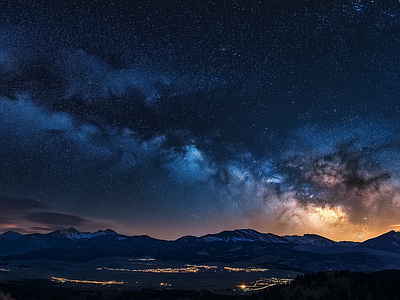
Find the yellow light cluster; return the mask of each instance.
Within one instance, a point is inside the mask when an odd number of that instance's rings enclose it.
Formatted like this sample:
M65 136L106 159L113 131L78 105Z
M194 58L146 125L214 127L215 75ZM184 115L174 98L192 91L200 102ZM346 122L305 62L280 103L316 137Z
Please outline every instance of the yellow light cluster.
M193 265L187 264L184 266L188 267L201 268L208 270L212 269L216 269L219 267L215 266L201 265Z
M217 266L201 265L192 265L188 264L183 268L160 268L138 269L114 268L105 267L103 268L97 268L97 270L115 271L132 272L155 273L196 273L200 271L200 269L210 270L219 268ZM244 268L224 267L224 270L231 272L248 272L246 273L255 272L264 272L269 271L269 269L263 268L250 267Z
M97 270L117 271L132 272L154 273L169 273L167 274L176 273L196 273L202 269L210 270L211 269L217 269L217 266L199 265L191 265L187 264L184 268L158 268L140 269L136 269L114 268L110 268L106 267L102 268L97 268Z
M285 279L271 278L267 278L269 279L264 279L256 281L255 283L249 284L244 284L238 285L239 288L245 292L250 291L255 291L264 289L275 285L287 283L291 282L294 279Z
M195 267L177 268L166 268L146 269L131 269L133 270L128 269L116 268L112 268L104 267L103 270L112 271L116 271L135 272L154 273L195 273L199 271L199 269ZM101 268L97 268L97 270L101 270Z
M243 271L248 273L253 272L264 272L269 270L270 269L260 268L251 267L245 268L240 268L228 267L224 267L224 269L230 272L243 272Z
M160 286L165 287L169 287L172 286L168 283L165 283L161 282L160 285Z
M119 282L115 281L100 281L84 280L80 280L68 279L64 278L52 277L52 281L55 281L63 283L67 282L80 283L100 284L102 285L119 284L124 284L123 280Z

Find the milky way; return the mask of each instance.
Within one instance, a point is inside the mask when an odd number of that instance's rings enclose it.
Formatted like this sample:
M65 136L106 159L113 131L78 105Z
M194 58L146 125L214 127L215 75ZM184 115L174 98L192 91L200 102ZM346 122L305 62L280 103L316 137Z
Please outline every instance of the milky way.
M1 229L23 232L46 231L72 226L82 230L96 230L108 227L125 234L146 234L161 238L176 238L184 234L198 235L236 228L253 228L260 231L287 234L317 233L333 239L362 240L398 227L400 211L400 125L400 6L398 1L333 1L178 1L167 2L147 1L97 1L89 4L49 3L42 1L21 4L9 1L1 4L0 55L0 174Z

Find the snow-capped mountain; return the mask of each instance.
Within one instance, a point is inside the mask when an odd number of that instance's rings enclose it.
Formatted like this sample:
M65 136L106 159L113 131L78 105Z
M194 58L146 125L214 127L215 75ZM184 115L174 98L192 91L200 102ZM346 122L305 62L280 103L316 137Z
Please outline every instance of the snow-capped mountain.
M58 230L48 234L54 237L65 237L72 240L85 239L89 239L101 236L110 235L115 236L119 235L114 231L110 229L104 230L106 231L98 230L99 231L93 233L87 232L80 232L71 226L70 228L62 230Z
M322 247L327 247L332 246L337 244L337 243L331 240L315 234L304 234L303 236L299 236L295 235L291 236L284 236L285 240L288 241L303 245L312 245Z
M400 232L392 231L362 243L336 242L318 235L311 234L287 236L280 236L269 233L261 233L251 229L241 229L205 235L200 237L185 236L174 241L158 240L145 235L137 236L129 236L121 235L109 229L92 233L88 232L81 232L71 227L63 230L59 230L46 234L29 234L25 235L10 233L0 235L0 260L31 259L45 258L72 261L88 261L102 257L122 256L127 257L141 257L145 256L165 260L171 260L197 263L216 262L256 262L264 267L312 271L331 269L347 269L355 271L361 271L381 269L389 265L400 269L400 256L395 252L400 252ZM1 237L4 235L11 238Z
M252 242L259 241L277 243L287 243L288 241L283 237L274 234L268 233L264 234L252 229L239 229L232 231L225 231L215 234L210 234L200 237L200 239L206 242L214 242L218 241L231 242Z
M203 241L208 242L224 241L225 242L265 242L286 244L289 243L293 243L301 245L311 245L323 247L336 245L336 242L318 235L314 234L306 234L302 236L292 235L294 236L279 236L274 234L268 233L261 233L255 230L251 229L238 229L233 231L224 231L220 233L216 234L209 234L199 238L203 240Z
M53 232L45 234L28 234L24 235L14 232L7 232L1 235L0 238L5 235L3 239L0 239L0 254L7 254L18 255L35 251L47 249L70 247L75 245L78 243L84 243L87 241L103 237L106 238L114 238L118 240L122 240L126 238L124 235L120 235L110 229L104 231L100 230L94 233L86 232L81 232L72 227L62 230L57 230Z

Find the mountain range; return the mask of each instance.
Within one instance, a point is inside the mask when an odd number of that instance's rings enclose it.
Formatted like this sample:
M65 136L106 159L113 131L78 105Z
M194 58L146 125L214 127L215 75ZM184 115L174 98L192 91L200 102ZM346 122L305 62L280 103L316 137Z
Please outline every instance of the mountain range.
M251 229L241 229L205 235L200 237L190 236L185 236L173 241L155 239L146 235L136 236L126 236L109 229L92 233L79 231L72 228L60 230L45 234L36 233L23 235L19 233L10 231L0 234L0 259L4 261L42 258L80 262L106 257L118 256L123 257L150 257L158 259L201 263L216 262L224 262L228 263L241 262L270 268L295 270L300 271L317 271L331 269L348 269L352 271L368 271L386 269L400 269L400 232L391 231L379 236L360 243L354 242L336 242L315 234L306 234L302 236L280 236L269 233L261 233Z

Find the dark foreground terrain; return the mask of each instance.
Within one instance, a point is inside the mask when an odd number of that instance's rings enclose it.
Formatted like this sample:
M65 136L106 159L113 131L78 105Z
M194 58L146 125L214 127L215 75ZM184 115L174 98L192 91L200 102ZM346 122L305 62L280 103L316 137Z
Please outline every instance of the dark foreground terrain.
M0 291L7 293L14 299L21 300L57 300L61 299L116 300L140 299L193 300L207 299L246 300L276 299L281 300L325 300L336 299L383 300L400 299L399 287L400 275L400 270L390 270L375 272L367 274L362 272L350 272L344 269L343 271L310 273L298 277L289 284L270 287L260 291L249 294L240 292L236 295L223 295L214 293L210 291L199 290L153 289L149 288L143 289L133 289L128 286L92 286L80 284L62 284L45 280L30 280L19 282L0 283Z

